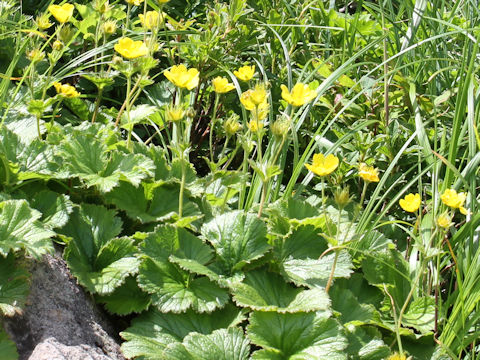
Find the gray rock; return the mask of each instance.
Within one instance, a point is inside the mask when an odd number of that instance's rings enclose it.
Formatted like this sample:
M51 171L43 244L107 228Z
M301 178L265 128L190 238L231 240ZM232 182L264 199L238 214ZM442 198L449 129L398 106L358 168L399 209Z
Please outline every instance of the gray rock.
M60 254L54 256L46 255L41 262L34 262L31 267L32 277L31 289L26 308L22 314L5 320L5 327L11 338L17 345L21 360L124 360L118 344L110 334L115 333L102 314L97 310L91 297L83 291L72 276Z

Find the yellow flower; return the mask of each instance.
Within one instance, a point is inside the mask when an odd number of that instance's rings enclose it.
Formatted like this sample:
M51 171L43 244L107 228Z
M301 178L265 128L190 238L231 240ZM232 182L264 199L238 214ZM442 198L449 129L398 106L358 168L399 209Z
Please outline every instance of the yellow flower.
M159 12L155 11L150 11L146 12L145 17L143 14L139 14L139 17L141 22L144 27L151 30L152 29L158 28L161 24L163 20L163 17Z
M139 6L143 1L144 0L126 0L127 3L131 5Z
M282 93L282 98L292 105L298 107L303 105L309 102L315 98L317 94L316 91L310 89L308 85L301 83L297 83L293 88L290 93L288 89L285 85L281 85Z
M62 84L58 82L54 82L53 85L55 88L57 93L63 97L72 98L80 96L80 92L76 91L75 87L68 84Z
M238 122L236 117L229 117L231 118L227 119L223 125L225 131L227 135L228 136L232 136L236 134L242 127L242 125Z
M48 7L48 11L53 15L58 22L62 24L65 23L72 17L74 9L74 5L67 3L66 3L62 5L51 5Z
M334 171L338 167L339 163L339 159L332 154L328 154L326 157L322 154L314 154L313 159L313 164L305 164L308 170L312 171L314 173L319 176L324 176L328 175Z
M168 106L166 112L166 117L167 121L177 122L183 119L185 115L185 111L180 107L174 107Z
M49 16L50 15L46 14L41 15L43 16L37 17L36 22L39 29L44 30L48 29L49 28L54 24L49 21Z
M251 132L257 132L262 129L263 129L264 125L262 121L259 121L255 119L251 119L247 125Z
M41 61L45 58L45 53L41 51L38 49L34 49L26 53L28 59L33 62L36 63L40 62Z
M238 69L238 71L236 70L234 71L234 75L239 79L243 81L248 81L252 79L254 75L255 71L255 66L253 65L251 66L243 66Z
M404 199L400 199L399 203L402 209L408 212L415 212L419 209L421 202L420 194L416 193L416 194L409 193L411 194L406 195Z
M118 43L114 45L114 49L120 54L124 57L128 59L132 59L147 55L148 53L148 49L144 42L140 41L134 41L126 36L125 38L119 39Z
M217 77L211 81L215 92L220 94L229 92L230 91L234 89L236 87L231 83L229 83L227 78L222 77Z
M104 31L105 35L111 35L115 33L117 29L116 21L108 20L102 24L103 33Z
M359 169L359 176L366 181L371 182L379 182L378 171L376 168L369 166L364 163L361 163Z
M407 360L406 356L405 355L401 355L397 353L393 353L395 354L389 356L387 359L388 360Z
M458 193L457 193L455 189L448 189L441 195L441 199L444 204L452 208L458 208L462 214L466 215L468 214L468 210L462 206L464 205L466 199L466 195L464 192Z
M453 224L451 216L450 217L446 211L445 213L441 214L437 219L437 225L441 227L446 229L455 224Z
M240 100L241 102L247 110L251 111L257 106L263 105L267 103L266 98L267 93L263 84L255 85L255 89L251 89L246 91L241 95Z
M195 68L191 68L187 70L186 66L182 64L180 65L174 65L171 69L164 72L165 77L175 85L181 88L187 88L189 91L198 86L199 81L199 71Z

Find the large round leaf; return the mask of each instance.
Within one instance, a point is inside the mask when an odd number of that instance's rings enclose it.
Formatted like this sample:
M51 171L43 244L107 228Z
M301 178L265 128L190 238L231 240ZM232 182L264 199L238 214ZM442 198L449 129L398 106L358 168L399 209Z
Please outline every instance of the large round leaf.
M217 216L202 227L201 232L204 238L212 244L215 249L219 259L230 272L241 269L244 265L260 257L268 251L270 247L267 242L266 236L267 228L263 221L256 216L242 211L233 211Z

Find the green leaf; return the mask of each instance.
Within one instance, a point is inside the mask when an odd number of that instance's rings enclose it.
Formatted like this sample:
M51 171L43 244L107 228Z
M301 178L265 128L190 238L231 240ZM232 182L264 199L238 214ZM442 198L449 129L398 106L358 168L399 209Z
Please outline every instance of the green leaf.
M185 229L176 227L172 225L161 225L156 227L154 233L149 233L142 243L141 248L142 253L157 262L165 262L172 254L197 261L202 264L209 262L213 257L212 249L200 239Z
M128 183L121 181L118 187L105 195L106 203L113 204L119 209L125 211L130 218L146 223L166 220L178 215L179 193L180 185L175 183L168 183L146 184L143 186L136 187ZM199 214L198 207L192 201L188 201L188 196L185 196L183 214L185 216L193 216Z
M88 291L102 295L113 292L116 287L120 286L128 275L136 273L140 261L134 255L136 248L132 239L128 238L114 238L121 232L122 222L116 215L115 211L109 210L102 206L85 204L75 210L66 226L62 230L63 234L72 238L68 243L64 253L65 258L72 272L78 279L79 283L86 287Z
M243 272L237 272L231 275L231 276L224 271L224 269L218 267L216 263L213 263L207 266L202 264L197 261L190 259L181 258L171 255L169 258L170 261L176 264L181 268L191 273L199 275L205 275L211 280L215 282L222 287L230 287L237 283L242 281L244 277Z
M44 190L32 196L32 207L36 209L42 213L42 217L41 219L45 227L52 229L62 227L68 222L69 214L73 211L72 207L73 205L68 196L63 194L59 194L49 190Z
M248 336L253 344L265 348L254 353L251 359L284 359L307 360L314 359L323 360L327 359L338 360L348 359L344 351L347 346L347 342L340 330L338 323L333 319L329 318L320 312L310 313L287 313L265 312L254 312L250 317L250 323L247 328Z
M16 251L24 248L29 254L37 258L46 253L54 251L50 238L56 234L43 226L38 220L41 216L41 213L30 208L25 200L7 200L0 203L0 254L6 256L11 250Z
M366 280L371 284L376 286L382 290L384 289L383 284L389 287L389 293L392 297L397 307L401 307L406 300L411 287L409 276L409 267L400 252L393 250L370 253L362 262L362 269Z
M202 227L201 231L203 238L211 243L215 249L218 257L224 266L232 273L240 269L246 264L254 260L259 258L268 251L270 247L267 242L266 235L267 229L263 221L259 219L254 215L240 211L233 211L217 216Z
M154 174L154 166L153 161L141 154L125 154L118 151L109 152L107 145L89 134L84 135L74 132L66 137L60 147L59 153L63 162L66 166L68 177L77 177L84 181L87 186L97 186L101 192L107 193L119 184L120 180L129 182L136 186L140 184L141 180Z
M175 265L167 262L154 262L151 258L146 258L140 267L138 281L141 288L152 295L152 302L160 311L178 313L186 311L188 309L192 309L198 312L211 312L216 309L224 306L229 300L228 292L209 280L207 277L194 278L182 270Z
M38 178L49 178L54 169L52 149L44 142L36 139L26 144L22 143L20 139L16 134L4 127L0 131L0 156L9 164L10 182Z
M106 309L110 312L119 315L127 315L133 313L139 313L145 310L149 307L151 301L150 296L140 289L135 278L130 276L126 278L125 282L119 287L114 290L111 294L97 297L97 301L105 304Z
M291 281L300 286L319 287L325 287L327 281L332 270L335 254L330 253L317 260L311 259L289 259L284 261L281 265L281 274L289 281ZM353 265L350 256L346 250L341 250L338 257L333 277L336 278L349 277L353 271Z
M320 256L328 247L326 240L320 235L321 230L312 225L300 225L292 228L292 230L285 236L283 240L275 243L274 250L277 254L277 255L281 260L285 260L289 258L300 259L318 259Z
M364 326L362 327L347 326L346 329L346 334L349 344L346 351L350 356L349 358L356 360L382 360L387 358L390 354L390 349L381 339L382 335L377 328Z
M227 304L223 309L208 313L199 314L191 310L179 314L169 313L162 313L155 308L144 314L132 321L132 326L119 334L126 340L121 347L124 355L130 358L135 357L143 356L147 359L163 359L161 351L168 345L173 342L181 342L189 333L194 332L204 334L209 334L217 329L235 326L244 320L242 313L233 305Z
M336 311L340 313L339 321L345 326L352 325L358 326L370 323L373 319L375 312L374 306L370 304L361 304L349 289L333 286L329 294L332 301L332 308Z
M328 310L330 303L327 294L321 289L304 290L300 288L296 288L286 283L284 279L279 275L262 270L256 270L246 274L245 280L232 286L233 299L237 305L244 307L249 307L254 310L285 312L305 312L321 310Z
M134 125L140 123L147 118L156 112L157 108L154 106L144 104L140 104L142 105L135 106L131 109L129 113L124 112L121 119L121 127L125 129L129 130L133 129Z
M6 316L13 316L17 313L21 313L22 308L25 304L29 289L29 282L30 274L24 268L20 267L16 264L15 257L11 252L6 258L0 256L0 313Z
M432 297L421 297L412 301L409 305L402 319L402 325L408 327L412 327L416 329L419 333L425 334L429 333L434 330L435 324L435 299Z
M292 219L301 220L309 218L316 217L320 215L320 211L314 206L310 204L303 199L294 197L290 197L286 201L284 200L274 203L271 208L274 214L285 217L288 219Z
M2 357L2 360L17 360L18 358L18 354L16 346L16 344L8 338L8 336L4 330L0 326L0 353Z
M250 352L250 345L248 339L246 339L241 329L235 327L231 327L227 329L218 329L207 335L196 333L188 334L182 345L185 350L179 349L179 345L165 348L163 355L165 360L185 360L189 359L196 360L248 360Z

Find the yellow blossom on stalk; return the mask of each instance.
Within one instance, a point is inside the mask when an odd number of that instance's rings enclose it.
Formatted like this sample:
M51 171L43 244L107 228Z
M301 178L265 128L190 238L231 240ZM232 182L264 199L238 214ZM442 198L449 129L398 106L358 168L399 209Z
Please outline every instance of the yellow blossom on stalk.
M116 21L108 20L102 24L103 33L104 31L105 35L111 35L115 33L117 29Z
M255 85L255 89L250 89L242 93L240 100L244 107L249 111L254 110L255 107L267 103L266 97L267 95L264 84Z
M236 87L231 83L229 83L227 78L219 76L212 80L212 84L215 92L221 94L226 93L234 89Z
M251 119L248 124L247 124L250 131L253 132L258 132L258 131L263 129L264 125L263 122L255 119Z
M131 5L139 6L143 1L144 0L126 0L127 3Z
M309 102L314 99L317 95L316 91L310 89L308 85L301 83L297 83L293 88L291 93L285 85L281 85L282 93L282 98L286 101L291 105L299 107Z
M181 64L182 65L174 65L171 69L164 72L165 77L176 86L182 88L187 88L189 91L198 86L199 81L199 71L195 68L186 69L185 65Z
M49 15L45 14L42 15L36 19L36 23L39 29L44 30L48 29L49 28L54 24L49 21Z
M227 136L232 136L236 134L242 127L242 125L238 122L236 117L230 117L230 118L226 120L223 126Z
M366 165L365 163L361 163L359 169L359 176L364 180L370 182L379 182L378 171L379 170L371 166Z
M319 176L324 176L328 175L334 171L338 167L339 163L339 159L331 153L326 156L322 154L314 154L312 164L305 164L308 170L312 171L314 173Z
M147 55L148 53L148 49L146 45L143 41L134 41L130 38L126 37L118 40L117 44L114 45L114 49L120 54L124 57L128 59L132 59Z
M393 353L395 354L389 356L387 359L388 360L407 360L406 356L405 355L401 355L397 353Z
M166 112L166 117L167 121L177 122L183 119L185 115L185 111L180 107L176 107L168 106Z
M446 229L454 225L452 221L451 215L450 217L446 211L445 213L441 214L437 219L437 225L441 227Z
M61 41L57 40L55 40L52 45L52 49L57 51L61 51L62 50L64 45L63 44Z
M53 85L54 86L57 93L62 96L68 98L72 98L80 96L80 93L76 90L74 86L67 84L62 84L58 82L54 82Z
M457 193L455 189L448 189L440 196L443 203L448 206L452 208L458 208L462 214L466 215L467 213L468 215L468 210L463 207L464 204L466 199L466 195L464 192L458 193Z
M41 61L45 58L45 53L43 52L39 49L34 49L26 53L28 59L33 62L36 63L37 63Z
M163 17L159 12L155 11L147 11L145 15L141 14L139 14L140 21L144 27L151 30L151 29L155 29L159 27L163 20Z
M416 194L409 193L411 194L406 195L404 199L400 199L399 203L402 209L408 212L415 212L419 209L421 202L420 194L416 193Z
M48 7L48 11L53 15L58 22L62 24L65 23L72 17L74 9L74 5L67 3L66 3L62 5L51 5Z
M255 73L255 67L254 65L250 66L246 65L247 66L243 66L233 72L235 76L239 79L243 81L248 81L252 79Z

